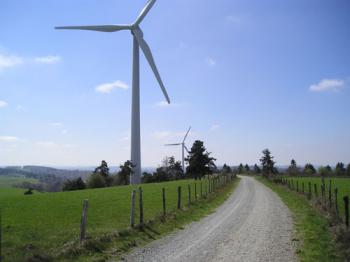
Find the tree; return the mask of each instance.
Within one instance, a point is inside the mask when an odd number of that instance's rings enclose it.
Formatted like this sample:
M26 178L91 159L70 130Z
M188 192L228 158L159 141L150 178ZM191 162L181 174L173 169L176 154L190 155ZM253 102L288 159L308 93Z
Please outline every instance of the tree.
M296 162L294 159L292 159L290 165L287 170L288 171L286 171L288 175L292 176L296 176L299 175L300 172Z
M350 176L350 162L347 167L347 171L346 172L347 176Z
M121 183L125 185L128 185L130 181L130 176L134 173L133 170L133 168L136 166L129 160L122 165L120 165L120 171L118 173L119 178Z
M249 173L250 172L250 168L248 164L246 164L244 168L246 173Z
M107 186L106 180L105 177L99 174L95 173L93 173L88 179L87 184L88 188L102 188Z
M69 180L69 179L64 182L62 189L62 191L67 191L80 190L84 190L86 188L86 184L85 183L80 176L79 178L71 180Z
M274 163L273 158L275 157L271 156L271 152L267 149L266 149L262 151L263 155L263 156L260 160L262 167L262 172L263 176L268 177L269 177L272 175L277 173L277 171L274 166L275 165L275 161Z
M256 164L254 166L254 173L258 175L259 173L260 175L261 171L260 167Z
M326 167L321 166L320 168L319 166L318 173L318 174L322 176L322 177L325 176L331 176L332 174L332 168L331 170L330 166L326 166Z
M184 178L184 171L182 167L182 165L180 161L176 161L174 156L172 156L168 158L168 163L167 172L170 179L171 180L176 180Z
M102 160L101 165L94 170L94 174L98 174L104 177L108 177L109 175L109 168L107 162L104 160Z
M346 172L345 166L344 163L340 162L338 163L337 164L335 170L335 174L338 176L345 176Z
M224 163L221 173L225 175L228 174L232 173L232 171L231 167L225 164Z
M240 164L237 171L238 171L238 174L243 174L244 172L244 167L242 163L240 163Z
M316 170L312 164L308 163L307 163L304 168L303 173L308 176L316 174Z
M187 173L189 176L194 177L197 181L197 179L201 179L204 175L209 174L211 174L214 167L216 167L215 163L213 162L217 160L209 155L212 153L207 152L203 142L199 140L195 141L192 147L186 160L188 162Z

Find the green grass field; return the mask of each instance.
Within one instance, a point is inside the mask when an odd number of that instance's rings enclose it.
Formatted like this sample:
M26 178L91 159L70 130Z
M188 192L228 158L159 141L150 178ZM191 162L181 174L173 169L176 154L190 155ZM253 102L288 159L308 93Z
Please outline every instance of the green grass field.
M345 196L349 196L350 194L350 178L325 178L326 190L326 196L328 200L328 191L330 182L331 180L332 188L332 200L334 201L335 197L334 196L334 189L338 187L338 201L339 213L341 217L344 217L344 206L343 197ZM295 177L291 178L287 178L290 180L293 180L293 183L296 188L296 181L298 181L299 185L299 192L302 188L302 183L304 183L305 187L305 192L308 192L308 183L311 182L312 186L312 196L314 196L314 184L318 185L317 186L317 190L320 197L321 193L321 189L322 181L320 177L314 178L316 177Z
M3 188L9 188L14 186L12 185L15 185L24 182L36 183L37 181L38 180L23 177L15 176L0 176L0 191L2 187Z
M316 261L321 262L330 262L328 261L336 262L345 261L340 255L334 242L328 220L314 208L311 205L307 199L301 195L295 193L288 190L283 186L259 177L258 180L263 183L277 193L285 204L286 204L292 213L294 222L295 234L293 241L296 242L298 256L301 262L312 262Z
M20 189L0 188L0 207L2 211L3 237L3 254L7 261L22 261L26 254L42 253L47 254L54 254L67 243L78 239L83 199L89 199L87 235L92 238L118 230L128 229L129 225L131 190L131 186L118 187L88 190L56 193L35 193L26 197ZM177 187L182 186L182 206L187 205L189 183L192 189L192 199L194 195L194 180L183 180L173 182L143 185L144 212L145 220L151 220L160 215L162 211L161 191L164 186L166 193L167 210L175 210L177 203ZM197 194L200 194L200 185L197 181ZM208 184L205 179L203 186Z

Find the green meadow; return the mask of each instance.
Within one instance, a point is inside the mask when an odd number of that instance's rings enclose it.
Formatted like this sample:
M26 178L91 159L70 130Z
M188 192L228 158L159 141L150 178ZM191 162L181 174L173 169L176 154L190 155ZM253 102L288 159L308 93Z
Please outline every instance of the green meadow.
M129 186L107 188L55 193L40 193L36 192L32 195L23 195L24 190L6 187L0 188L0 207L2 211L3 237L3 255L6 261L22 261L28 253L49 254L54 254L67 243L78 240L83 200L88 199L89 201L87 232L88 237L92 238L115 231L120 231L129 228L131 191L135 188ZM192 201L194 197L194 184L197 184L197 195L200 195L200 182L203 186L203 193L205 192L204 188L208 186L207 179L197 183L193 180L182 180L173 182L149 184L142 185L143 192L145 221L151 220L158 216L162 213L162 189L165 187L167 210L175 210L177 206L177 187L182 186L182 206L186 206L188 202L188 185L191 185ZM138 218L138 212L136 212L136 222Z
M344 217L344 206L343 197L345 196L349 196L350 194L350 178L349 178L348 178L327 177L326 179L325 177L326 191L326 198L328 199L329 190L329 186L331 182L332 194L332 200L334 201L335 198L334 193L334 189L337 188L338 190L338 201L339 212L341 217ZM308 183L310 182L312 185L312 196L314 196L314 186L316 183L317 187L318 195L320 196L321 195L321 191L322 179L319 177L294 177L292 178L288 178L289 180L293 180L294 187L296 187L296 181L298 181L299 187L299 191L303 190L302 189L302 183L304 183L305 188L305 192L308 192Z

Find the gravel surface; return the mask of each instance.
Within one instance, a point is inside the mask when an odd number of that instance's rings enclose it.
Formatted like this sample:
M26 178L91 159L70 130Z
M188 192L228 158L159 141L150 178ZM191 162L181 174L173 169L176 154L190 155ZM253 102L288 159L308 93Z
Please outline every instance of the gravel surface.
M127 261L196 261L200 262L211 261L237 261L241 262L274 261L279 262L288 261L297 261L294 248L292 242L293 222L289 211L276 194L253 178L247 177L242 177L240 183L234 192L225 203L218 208L215 212L199 221L189 224L184 230L178 231L152 243L142 248L136 249L123 259Z

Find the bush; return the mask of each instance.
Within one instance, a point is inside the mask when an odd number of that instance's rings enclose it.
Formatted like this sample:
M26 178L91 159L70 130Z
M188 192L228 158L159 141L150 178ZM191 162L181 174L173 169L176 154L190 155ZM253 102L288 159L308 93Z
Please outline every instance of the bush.
M90 188L102 188L107 186L107 184L106 180L102 175L98 174L92 174L89 178L87 182L87 187Z
M83 181L80 176L79 178L72 180L68 180L64 182L63 186L62 191L66 191L81 190L86 189L86 185L84 181Z

